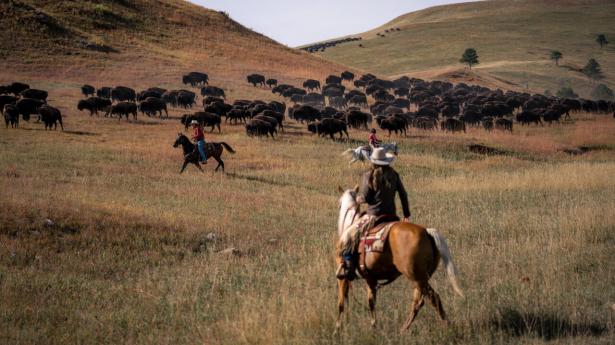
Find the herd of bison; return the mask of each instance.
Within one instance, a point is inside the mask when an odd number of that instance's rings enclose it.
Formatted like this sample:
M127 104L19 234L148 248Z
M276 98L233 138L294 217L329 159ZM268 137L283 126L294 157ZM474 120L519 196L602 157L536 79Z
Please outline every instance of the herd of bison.
M96 88L90 85L82 85L81 90L85 98L78 102L77 110L89 112L90 116L102 113L107 117L132 117L135 121L139 113L149 116L168 116L168 107L200 110L181 116L181 122L187 127L193 119L205 126L221 131L222 117L227 124L243 124L249 136L274 136L283 130L286 116L300 123L307 123L307 130L321 136L348 135L348 128L368 130L374 122L385 132L406 135L408 128L456 132L465 131L467 126L480 126L487 130L513 131L513 124L529 125L558 122L576 112L600 114L615 113L615 103L611 101L598 101L549 97L542 95L489 89L485 87L404 77L393 80L385 80L368 73L356 79L353 73L346 71L338 75L329 75L322 84L319 80L308 79L299 87L287 84L279 84L276 79L266 79L262 74L247 75L247 81L255 87L270 88L272 92L284 98L287 102L252 100L237 100L229 104L223 89L209 84L209 77L206 73L192 72L183 76L182 81L188 89L170 90L154 87L138 92L131 88L122 86ZM48 93L19 82L0 87L0 106L6 125L17 128L20 118L28 122L33 114L49 129L63 127L61 111L47 103ZM198 105L195 88L200 90L201 101Z

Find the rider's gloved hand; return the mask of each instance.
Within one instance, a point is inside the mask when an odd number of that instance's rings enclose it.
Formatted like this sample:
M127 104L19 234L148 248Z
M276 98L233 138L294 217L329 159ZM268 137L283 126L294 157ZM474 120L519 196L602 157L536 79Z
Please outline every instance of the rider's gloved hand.
M410 223L409 217L405 217L403 220L403 222Z

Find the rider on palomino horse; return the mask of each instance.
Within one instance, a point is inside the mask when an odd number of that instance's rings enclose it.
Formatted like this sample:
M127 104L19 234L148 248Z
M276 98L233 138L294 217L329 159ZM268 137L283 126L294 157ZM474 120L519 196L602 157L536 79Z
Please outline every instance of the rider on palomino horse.
M410 213L407 193L397 172L390 165L397 156L385 152L384 148L375 148L370 157L372 165L371 170L364 174L362 180L357 198L358 202L368 204L367 212L354 224L343 233L338 244L338 256L342 259L336 274L338 279L354 280L355 270L355 253L362 233L372 227L378 218L385 216L396 218L395 194L399 193L403 210L404 221L408 222Z

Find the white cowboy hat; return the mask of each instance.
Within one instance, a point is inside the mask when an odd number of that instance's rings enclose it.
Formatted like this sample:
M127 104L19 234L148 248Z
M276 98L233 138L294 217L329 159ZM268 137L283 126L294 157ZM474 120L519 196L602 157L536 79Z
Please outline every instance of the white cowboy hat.
M384 148L375 148L370 156L370 162L376 165L383 165L387 166L391 164L395 159L395 155L386 152Z
M193 125L198 125L199 124L198 121L194 120L192 120L190 124Z

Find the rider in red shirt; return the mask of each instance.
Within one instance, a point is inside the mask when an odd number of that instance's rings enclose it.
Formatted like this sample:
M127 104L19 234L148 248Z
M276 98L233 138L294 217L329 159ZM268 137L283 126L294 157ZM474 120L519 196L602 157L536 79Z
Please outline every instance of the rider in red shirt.
M372 128L368 139L369 140L369 144L372 149L379 146L381 143L381 141L377 139L376 134L376 129Z
M197 148L201 157L201 163L206 164L207 164L206 152L205 147L205 141L204 134L203 130L201 126L196 120L192 120L191 124L192 124L194 130L194 134L192 138L196 143Z

